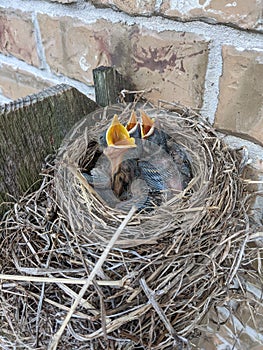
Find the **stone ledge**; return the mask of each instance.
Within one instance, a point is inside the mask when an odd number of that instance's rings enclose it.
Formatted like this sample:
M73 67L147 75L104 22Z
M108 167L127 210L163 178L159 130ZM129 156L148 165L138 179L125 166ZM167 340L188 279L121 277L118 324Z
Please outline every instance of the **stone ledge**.
M130 15L140 15L149 16L153 14L155 9L155 1L149 0L125 0L127 1L119 0L91 0L91 1L95 6L102 7L110 7L116 10L124 11Z
M208 1L202 0L184 1L162 0L160 4L157 7L157 1L153 0L129 0L125 1L121 0L90 0L94 5L100 7L112 7L114 10L123 11L130 15L142 15L144 16L159 15L181 21L189 21L198 20L213 24L218 23L250 30L259 31L263 32L262 11L262 6L259 1L255 0L246 1L248 0L231 1L221 0L212 0Z

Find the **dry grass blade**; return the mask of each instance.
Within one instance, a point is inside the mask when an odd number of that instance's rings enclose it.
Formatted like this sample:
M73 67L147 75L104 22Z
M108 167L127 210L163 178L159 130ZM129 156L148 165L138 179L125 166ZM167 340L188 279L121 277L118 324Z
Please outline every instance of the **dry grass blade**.
M174 339L174 344L177 348L179 350L183 349L182 348L182 343L184 343L188 344L188 343L187 339L177 335L169 320L166 316L165 314L156 300L153 293L149 288L144 278L143 277L140 281L142 288L150 302L164 324L166 328L169 333Z
M37 282L41 283L42 282L49 283L53 283L74 284L78 284L82 285L86 283L86 280L70 278L63 278L45 277L25 276L18 275L14 275L0 274L0 280L25 281L23 282ZM123 287L123 282L122 280L116 281L112 281L108 280L110 281L97 281L98 285L105 286Z

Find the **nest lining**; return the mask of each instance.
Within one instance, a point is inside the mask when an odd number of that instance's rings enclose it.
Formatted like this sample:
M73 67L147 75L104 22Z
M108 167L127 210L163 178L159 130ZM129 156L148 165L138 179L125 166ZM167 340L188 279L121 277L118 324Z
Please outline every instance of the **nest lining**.
M190 347L191 337L198 335L198 325L211 306L221 302L227 297L234 278L244 269L257 279L257 269L249 262L258 259L259 249L249 248L246 244L249 238L248 197L240 174L242 170L240 152L228 149L218 137L209 124L194 112L184 109L177 113L152 109L146 112L158 115L165 125L166 115L177 129L172 129L173 136L187 148L191 155L194 177L186 189L178 196L147 214L135 214L121 234L120 239L111 250L97 274L96 283L89 287L70 321L57 348L62 348L115 349L178 349ZM114 208L103 207L95 194L83 185L77 169L91 163L95 152L88 147L101 130L101 122L106 127L108 123L108 108L91 115L99 122L91 129L85 126L85 119L77 126L63 145L53 177L53 167L49 167L39 190L25 197L7 213L2 223L1 234L2 239L1 250L2 273L30 275L21 282L4 282L1 293L2 317L1 339L7 344L16 344L17 348L29 347L36 348L46 348L54 335L79 292L84 279L88 276L104 250L106 244L125 215ZM120 107L110 108L110 115L114 108L125 119L130 112L130 107ZM37 283L29 278L33 275L41 278ZM43 276L49 277L49 282L40 280Z

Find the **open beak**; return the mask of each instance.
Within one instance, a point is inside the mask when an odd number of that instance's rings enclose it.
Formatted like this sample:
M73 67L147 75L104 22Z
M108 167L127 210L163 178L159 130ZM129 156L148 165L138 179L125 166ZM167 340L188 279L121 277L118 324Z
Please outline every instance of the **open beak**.
M112 122L106 133L106 140L107 146L104 150L104 154L107 156L111 163L112 176L114 176L118 171L120 164L122 163L124 154L130 149L136 147L135 140L129 133L125 126L120 123L117 115L114 115Z
M140 125L138 121L137 120L136 112L132 111L130 118L126 126L126 128L128 131L131 137L134 137L135 139L139 139L141 138L141 134Z
M106 133L106 140L108 147L121 148L131 148L136 147L135 140L134 138L130 137L130 135L127 129L119 122L118 117L117 115L114 115L112 122Z
M153 134L154 132L154 120L149 117L143 110L140 110L141 118L141 137L143 138L147 138Z
M136 114L133 110L132 112L128 122L126 126L126 130L127 129L129 133L132 133L133 129L134 130L138 123L137 120Z

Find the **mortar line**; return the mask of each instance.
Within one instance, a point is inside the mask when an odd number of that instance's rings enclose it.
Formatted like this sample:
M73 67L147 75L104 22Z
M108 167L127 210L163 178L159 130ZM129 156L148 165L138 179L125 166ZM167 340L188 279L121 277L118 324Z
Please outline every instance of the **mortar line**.
M157 12L160 11L161 6L163 2L162 0L155 0L155 10L153 11Z
M208 56L208 60L206 72L203 99L203 104L200 112L202 116L208 119L211 124L213 124L218 104L219 98L219 91L220 77L222 73L223 66L222 49L222 45L212 41L209 43Z
M37 15L34 11L32 14L32 22L34 26L35 32L36 48L40 62L40 69L44 69L48 71L49 72L51 72L49 65L48 65L46 60L44 48L42 43L40 27L39 26Z

